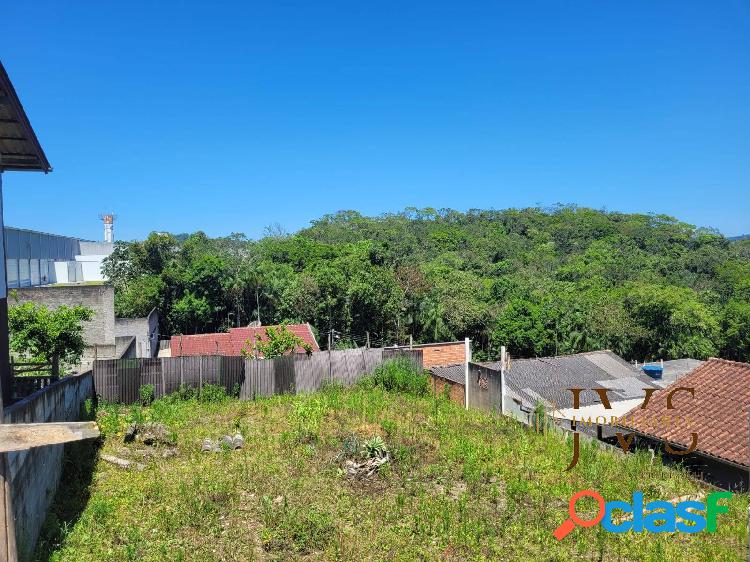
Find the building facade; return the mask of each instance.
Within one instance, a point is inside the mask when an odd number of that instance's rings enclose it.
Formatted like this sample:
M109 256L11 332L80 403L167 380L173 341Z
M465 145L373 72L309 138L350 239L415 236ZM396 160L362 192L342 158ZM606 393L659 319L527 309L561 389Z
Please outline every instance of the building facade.
M113 243L88 241L76 238L5 226L4 231L6 254L7 287L11 289L60 283L78 283L104 280L101 269L104 258L111 254L113 249Z

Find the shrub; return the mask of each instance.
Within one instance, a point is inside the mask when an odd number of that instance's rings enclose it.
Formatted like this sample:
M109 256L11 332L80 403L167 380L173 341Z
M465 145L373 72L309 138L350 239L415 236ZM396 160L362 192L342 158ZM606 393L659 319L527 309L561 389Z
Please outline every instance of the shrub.
M218 385L206 384L202 388L198 394L198 401L203 403L218 402L223 402L229 397L224 387Z
M543 403L537 401L533 412L532 419L533 428L538 432L545 433L550 429L552 422L548 416L547 411Z
M429 394L429 379L425 372L419 369L407 358L399 358L392 360L386 361L375 369L371 377L367 377L362 383L366 388L370 386L378 386L388 391L395 392L401 392L418 396L425 396Z
M233 396L238 398L240 389L239 385L235 385L229 394L223 386L211 384L205 384L201 389L183 384L174 392L159 400L165 404L173 404L184 401L196 400L202 403L215 403L222 402Z
M139 395L141 403L144 407L150 405L153 401L155 397L155 385L147 384L143 385L139 388Z

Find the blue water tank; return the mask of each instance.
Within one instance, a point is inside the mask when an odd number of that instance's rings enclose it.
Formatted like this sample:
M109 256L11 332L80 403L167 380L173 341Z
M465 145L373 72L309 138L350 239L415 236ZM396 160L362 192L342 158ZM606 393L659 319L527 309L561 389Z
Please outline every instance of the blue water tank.
M663 372L663 367L659 365L646 365L641 368L646 374L655 379L661 379Z

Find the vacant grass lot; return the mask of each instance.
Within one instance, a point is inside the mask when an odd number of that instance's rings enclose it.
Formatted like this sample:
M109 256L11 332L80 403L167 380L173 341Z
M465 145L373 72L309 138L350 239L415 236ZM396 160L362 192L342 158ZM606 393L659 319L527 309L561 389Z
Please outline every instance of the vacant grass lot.
M643 490L647 499L667 499L700 492L699 486L677 471L652 463L648 455L619 456L587 446L576 469L563 474L572 452L559 436L531 433L511 421L461 409L446 401L388 392L378 388L330 389L314 395L277 397L250 402L218 398L212 401L166 399L147 407L104 406L96 414L106 438L100 454L111 454L145 463L145 470L125 469L97 460L88 498L78 519L75 490L82 485L80 463L72 463L66 476L67 490L60 494L37 554L38 558L75 562L94 560L261 560L273 559L388 560L737 560L745 558L747 495L734 497L715 534L609 534L599 528L577 529L560 544L550 534L566 518L568 498L579 489L596 488L608 499L628 499L634 490ZM382 436L393 458L370 480L351 479L342 469L342 456L353 437ZM123 443L123 433L129 421L152 420L165 423L177 439L176 456L162 457L163 449ZM201 453L201 441L240 431L246 442L243 450Z

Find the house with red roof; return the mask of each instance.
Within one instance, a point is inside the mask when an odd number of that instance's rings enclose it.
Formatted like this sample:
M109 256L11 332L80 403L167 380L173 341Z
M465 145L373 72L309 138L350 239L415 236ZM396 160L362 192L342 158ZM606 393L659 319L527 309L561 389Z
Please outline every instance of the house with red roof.
M617 425L626 433L635 433L635 445L661 451L666 462L680 462L692 472L707 481L726 489L747 490L750 465L750 364L711 358L667 387L653 393L644 407L638 406L622 417Z
M261 326L234 328L225 333L219 333L173 336L170 341L171 357L206 355L241 356L243 349L251 350L247 342L255 342L259 336L262 341L268 341L267 328L279 329L279 325L274 326ZM302 340L305 344L309 345L313 352L321 350L309 323L303 324L286 324L287 329ZM299 345L295 351L299 353L306 353L306 349Z

